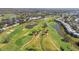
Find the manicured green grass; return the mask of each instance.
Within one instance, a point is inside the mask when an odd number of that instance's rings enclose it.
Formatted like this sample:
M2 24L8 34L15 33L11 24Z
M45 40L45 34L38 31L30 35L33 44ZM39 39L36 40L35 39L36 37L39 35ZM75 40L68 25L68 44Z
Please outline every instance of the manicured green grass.
M60 46L61 47L66 51L68 50L72 50L67 47L70 47L70 44L62 41L63 37L61 37L58 33L53 27L54 26L55 26L56 23L52 22L50 23L48 23L48 29L52 37ZM53 23L54 23L55 24L53 24ZM51 24L52 24L52 25L51 26Z
M5 34L5 33L7 33L8 32L3 32L4 34L2 35L0 37L0 44L5 44L5 46L1 47L0 46L0 50L4 50L5 52L5 50L12 51L12 50L19 51L17 50L25 51L23 50L30 51L39 51L43 50L47 51L52 50L58 50L56 48L57 47L60 51L61 49L61 48L65 50L66 51L72 50L75 48L71 46L70 42L67 43L67 42L62 41L62 39L64 39L57 31L54 27L54 25L55 27L57 23L53 20L56 18L51 17L47 17L49 18L38 20L33 20L29 22L27 22L24 24L25 23L21 24L17 25L18 26L13 27L14 31L9 34ZM37 25L30 29L24 27L27 25L32 24L34 23L38 24ZM1 42L5 40L5 38L9 38L10 39L8 43L1 43ZM46 35L45 30L49 30L46 32L50 35L47 36L47 33ZM75 40L73 39L76 39L71 37L74 42ZM47 25L45 28L44 25L47 24ZM70 37L68 34L67 37ZM12 30L12 28L10 29ZM40 33L41 31L41 35ZM28 43L29 42L31 43ZM55 46L56 44L56 47Z
M33 36L28 35L26 36L19 38L21 39L16 40L15 44L19 46L21 46L29 41L32 37Z

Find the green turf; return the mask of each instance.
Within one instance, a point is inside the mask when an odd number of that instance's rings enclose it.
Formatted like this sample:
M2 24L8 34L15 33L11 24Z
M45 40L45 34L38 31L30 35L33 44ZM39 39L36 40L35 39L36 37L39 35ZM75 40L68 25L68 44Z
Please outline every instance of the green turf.
M25 36L17 40L16 40L15 44L19 46L21 46L29 41L32 37L33 36L28 35L26 36Z
M15 51L21 50L22 46L31 40L32 38L35 34L34 32L38 33L36 35L36 36L40 33L38 32L42 32L40 36L40 37L39 41L33 43L40 43L41 49L38 45L37 47L38 44L26 46L28 47L25 46L22 50L31 51L36 51L47 50L43 48L45 47L41 45L44 45L42 43L45 39L44 40L45 36L42 36L44 35L42 34L47 35L43 33L45 32L43 31L48 30L48 32L50 35L51 38L52 36L52 41L55 40L53 41L57 41L56 42L59 46L60 47L59 50L61 47L66 51L72 50L75 48L71 46L70 42L68 43L67 43L61 40L64 38L57 32L57 30L53 27L56 26L57 23L53 20L59 16L56 17L52 18L54 17L49 17L46 19L36 20L32 20L32 21L17 25L17 26L10 28L15 30L9 34L6 34L8 32L3 32L4 34L2 35L1 33L0 39L0 43L1 45L5 44L5 46L1 47L0 46L0 50L4 50L5 52L5 50L12 51L14 50ZM35 23L38 24L31 29L25 28L26 25L33 24L31 23ZM1 43L3 42L7 41L5 40L7 39L10 41L7 43ZM47 27L44 27L44 24L47 24ZM6 18L10 17L8 16L10 15L6 16ZM28 35L25 35L26 34Z

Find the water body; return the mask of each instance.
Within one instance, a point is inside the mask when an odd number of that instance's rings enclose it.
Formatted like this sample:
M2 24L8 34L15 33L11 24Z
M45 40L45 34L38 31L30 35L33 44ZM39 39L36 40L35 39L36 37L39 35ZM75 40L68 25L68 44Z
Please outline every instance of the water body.
M61 31L61 27L60 29L61 25L60 24L61 23L57 24L53 27L58 31L56 32L60 32Z
M64 37L64 33L61 28L63 26L59 23L57 23L54 27L59 34L63 37Z
M65 34L65 28L63 32L63 28L62 30L63 26L59 23L57 23L55 27L54 25L54 27L59 34L59 35L63 37L62 41L66 42L70 42L71 38L67 36L66 32Z

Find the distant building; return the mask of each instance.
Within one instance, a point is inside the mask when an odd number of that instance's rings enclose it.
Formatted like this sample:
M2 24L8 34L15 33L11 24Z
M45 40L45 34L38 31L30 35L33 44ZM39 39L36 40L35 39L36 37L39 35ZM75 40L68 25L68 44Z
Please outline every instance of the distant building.
M74 20L76 21L75 22L79 23L79 18L78 18Z

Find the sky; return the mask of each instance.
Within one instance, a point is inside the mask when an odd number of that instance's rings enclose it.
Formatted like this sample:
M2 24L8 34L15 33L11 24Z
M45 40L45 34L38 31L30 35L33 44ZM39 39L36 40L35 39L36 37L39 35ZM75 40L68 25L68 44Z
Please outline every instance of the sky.
M79 0L0 0L0 8L78 8L79 6Z

